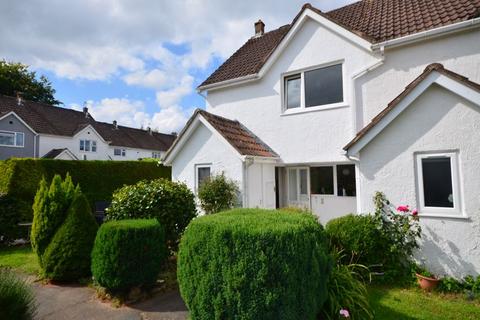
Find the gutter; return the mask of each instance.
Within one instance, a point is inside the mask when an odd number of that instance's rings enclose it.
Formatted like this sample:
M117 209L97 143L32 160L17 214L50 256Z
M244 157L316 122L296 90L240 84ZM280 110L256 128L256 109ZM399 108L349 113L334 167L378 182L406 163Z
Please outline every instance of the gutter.
M408 44L432 38L451 33L457 32L474 28L480 26L480 18L475 18L469 20L440 27L428 30L398 38L378 43L372 45L372 50L377 50L383 47L392 48Z
M197 92L200 93L206 90L213 89L219 89L230 86L244 83L254 81L258 79L259 79L259 73L249 75L245 76L227 80L220 82L215 83L197 87Z

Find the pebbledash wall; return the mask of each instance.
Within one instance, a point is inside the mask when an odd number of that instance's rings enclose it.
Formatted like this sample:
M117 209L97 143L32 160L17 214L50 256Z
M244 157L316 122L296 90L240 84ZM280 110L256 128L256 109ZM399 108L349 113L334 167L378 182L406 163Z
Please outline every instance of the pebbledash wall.
M342 147L413 80L422 73L426 66L435 62L442 63L446 68L466 76L476 82L480 82L480 34L477 30L453 34L405 46L385 49L385 60L369 53L311 20L307 21L263 78L252 83L209 91L207 99L207 111L233 119L237 119L279 154L283 164L323 164L349 162L343 153ZM384 133L375 142L362 152L357 170L357 212L362 213L372 212L374 191L384 191L394 204L417 204L412 154L422 147L423 151L450 149L459 150L461 156L463 199L468 219L436 218L421 218L424 232L419 259L425 261L432 271L457 276L480 273L480 193L478 160L480 131L477 110L457 96L449 95L437 88L432 88L416 104L419 108L411 108L408 113L412 119L402 128L395 124L388 134ZM335 61L343 61L345 105L336 108L288 115L282 114L282 74L331 63ZM411 113L418 112L428 117L423 123ZM456 111L468 116L455 116ZM435 108L438 103L444 103L443 107ZM439 122L435 126L432 122L433 118ZM374 69L363 73L369 66ZM447 101L451 109L447 112Z
M87 158L87 160L136 160L140 158L152 158L152 150L137 149L125 147L119 147L108 145L96 131L91 129L91 127L87 127L82 130L72 137L68 136L63 137L61 136L54 136L41 134L39 137L40 144L39 155L41 157L53 149L60 148L68 148L78 159L83 160L84 154ZM95 140L97 143L97 152L92 152L80 151L79 147L81 139ZM127 154L124 156L114 156L114 148L125 149ZM162 157L165 152L161 152Z
M458 153L458 158L462 214L452 218L419 216L423 232L422 237L422 249L418 254L418 258L430 267L432 272L438 274L449 274L461 277L470 274L478 274L480 267L480 107L435 84L427 90L379 135L360 151L360 184L363 212L372 212L373 206L371 200L376 190L382 190L394 204L408 204L412 206L418 206L418 196L416 184L416 175L415 154L421 152L439 152L452 151Z

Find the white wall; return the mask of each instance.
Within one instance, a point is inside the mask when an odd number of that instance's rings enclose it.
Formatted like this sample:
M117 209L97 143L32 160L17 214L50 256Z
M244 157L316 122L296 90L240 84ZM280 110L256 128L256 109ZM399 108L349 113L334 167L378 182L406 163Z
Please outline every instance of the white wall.
M152 158L152 150L139 149L124 147L119 147L111 146L104 142L100 136L95 131L88 127L78 132L74 137L62 136L40 135L39 142L39 157L41 157L53 149L68 148L78 159L83 160L83 156L86 155L88 160L137 160L140 158ZM97 144L97 152L90 152L80 151L79 146L82 139L96 140ZM118 156L114 156L114 148L126 149L126 157ZM164 152L160 153L163 157Z
M212 174L219 174L223 171L230 178L236 181L241 191L243 178L242 176L243 166L240 157L236 155L234 151L207 128L203 124L199 124L189 139L175 158L172 165L172 180L185 182L190 189L195 192L195 165L202 164L211 164Z
M321 26L315 21L308 19L279 58L261 80L247 85L233 87L220 90L210 91L207 98L207 111L233 119L237 119L279 154L284 163L291 164L296 163L335 162L347 160L341 154L342 148L350 139L354 133L353 120L351 76L362 68L378 60L359 47L338 36ZM344 92L346 103L343 108L331 109L291 115L282 115L281 98L281 75L286 72L293 71L344 59Z
M480 29L473 31L458 33L444 37L407 46L386 50L384 64L358 80L356 86L356 95L359 108L364 110L364 117L360 111L359 116L360 129L382 110L387 107L388 103L403 91L407 85L422 73L427 65L434 63L442 63L444 67L467 77L476 82L480 82Z
M460 177L462 192L463 207L469 219L419 217L423 230L422 241L422 249L418 256L421 262L426 262L433 272L439 274L449 274L458 277L480 273L480 239L479 235L480 217L480 108L441 87L434 85L423 94L381 133L360 152L359 180L361 184L361 212L374 212L372 197L376 191L383 191L394 205L408 204L414 207L418 206L417 200L414 152L459 150Z

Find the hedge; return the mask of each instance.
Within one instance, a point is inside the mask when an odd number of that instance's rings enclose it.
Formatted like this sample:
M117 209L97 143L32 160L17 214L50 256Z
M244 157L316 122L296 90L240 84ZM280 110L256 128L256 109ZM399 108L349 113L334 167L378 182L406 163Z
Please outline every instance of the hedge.
M177 273L181 294L189 310L192 319L315 319L326 299L327 293L326 285L330 269L330 264L323 228L311 214L271 210L249 209L236 209L212 215L203 216L193 220L187 228L180 242Z
M171 179L171 169L150 161L75 161L44 159L8 159L0 162L0 195L4 194L2 201L8 204L9 210L4 206L0 206L0 236L7 236L6 240L13 239L26 235L27 231L25 227L18 227L18 222L30 222L32 218L32 203L42 177L50 181L56 173L64 177L69 172L75 185L79 184L83 192L92 207L96 201L110 201L114 191L124 185L134 184L141 180L148 180L160 178ZM12 209L16 215L10 214ZM7 216L14 218L3 218Z
M134 220L124 220L107 222L101 225L96 237L92 254L92 273L96 282L107 289L116 291L121 290L126 290L134 286L147 285L155 283L163 262L166 256L166 249L163 228L156 219L138 219Z

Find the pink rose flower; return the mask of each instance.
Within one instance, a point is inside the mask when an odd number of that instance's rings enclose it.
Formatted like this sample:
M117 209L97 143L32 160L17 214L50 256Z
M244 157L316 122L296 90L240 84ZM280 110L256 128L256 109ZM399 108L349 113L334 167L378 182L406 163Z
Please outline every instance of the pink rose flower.
M404 205L397 207L397 211L403 212L407 212L410 211L409 206L407 205Z
M415 216L419 215L418 214L418 210L416 209L415 209L412 211L412 215Z
M349 318L350 317L349 312L347 309L341 309L339 313L341 313L339 314L345 318Z

